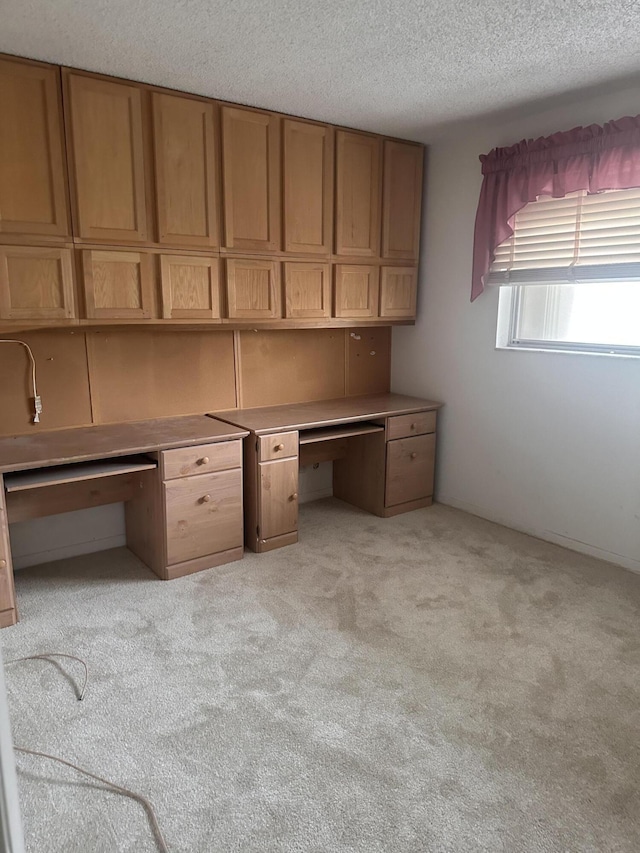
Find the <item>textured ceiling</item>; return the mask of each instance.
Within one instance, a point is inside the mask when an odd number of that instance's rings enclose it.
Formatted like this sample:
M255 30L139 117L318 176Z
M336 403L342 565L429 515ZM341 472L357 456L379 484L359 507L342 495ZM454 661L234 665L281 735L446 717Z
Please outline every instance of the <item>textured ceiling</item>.
M424 140L437 125L506 108L532 100L600 83L640 71L640 0L331 0L38 0L0 0L0 50L351 126Z

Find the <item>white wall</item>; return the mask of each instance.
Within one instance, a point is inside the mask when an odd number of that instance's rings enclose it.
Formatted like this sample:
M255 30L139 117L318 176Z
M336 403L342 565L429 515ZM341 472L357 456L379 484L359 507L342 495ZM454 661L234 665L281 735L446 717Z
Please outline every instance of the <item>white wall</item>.
M592 122L602 122L640 111L637 85L538 110L533 114L456 129L454 138L443 137L430 148L419 294L419 317L416 326L393 329L393 390L444 400L438 439L437 500L519 529L640 571L640 359L495 350L498 290L490 289L470 305L470 278L474 219L481 179L478 155L498 146Z

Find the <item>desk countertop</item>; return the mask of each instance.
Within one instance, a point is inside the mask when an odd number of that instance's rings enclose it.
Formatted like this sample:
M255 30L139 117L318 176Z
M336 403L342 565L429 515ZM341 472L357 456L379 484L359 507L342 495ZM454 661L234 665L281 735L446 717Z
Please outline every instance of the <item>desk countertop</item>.
M290 430L307 429L431 410L441 408L442 403L396 394L382 394L378 395L351 397L267 407L239 409L211 413L209 417L219 419L259 434Z
M249 432L203 415L197 415L59 430L0 438L0 474L17 471L160 450L244 438Z

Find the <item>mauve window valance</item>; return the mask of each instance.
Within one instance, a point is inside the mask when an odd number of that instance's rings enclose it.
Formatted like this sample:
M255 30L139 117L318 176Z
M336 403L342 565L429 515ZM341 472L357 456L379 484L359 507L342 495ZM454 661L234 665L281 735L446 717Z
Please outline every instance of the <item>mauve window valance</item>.
M480 156L483 178L475 225L471 301L484 291L485 278L495 257L495 249L513 234L513 218L526 204L544 196L559 198L579 190L595 193L605 190L640 188L640 115L609 122L602 126L592 125L554 134L548 137L522 141L510 147L493 149L489 154Z

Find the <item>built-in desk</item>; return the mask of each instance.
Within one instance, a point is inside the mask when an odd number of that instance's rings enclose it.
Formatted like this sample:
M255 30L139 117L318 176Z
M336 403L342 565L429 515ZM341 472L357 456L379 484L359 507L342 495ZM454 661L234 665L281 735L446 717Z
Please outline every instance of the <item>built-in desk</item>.
M384 518L432 504L435 458L436 413L442 403L396 394L384 394L260 408L227 410L210 414L215 418L248 430L250 434L244 441L245 517L245 544L260 553L298 541L298 475L300 467L333 460L333 495Z
M160 577L167 580L243 557L242 462L242 439L249 434L246 430L201 415L37 433L0 439L0 628L17 622L9 526L13 522L115 502L125 501L127 546Z

